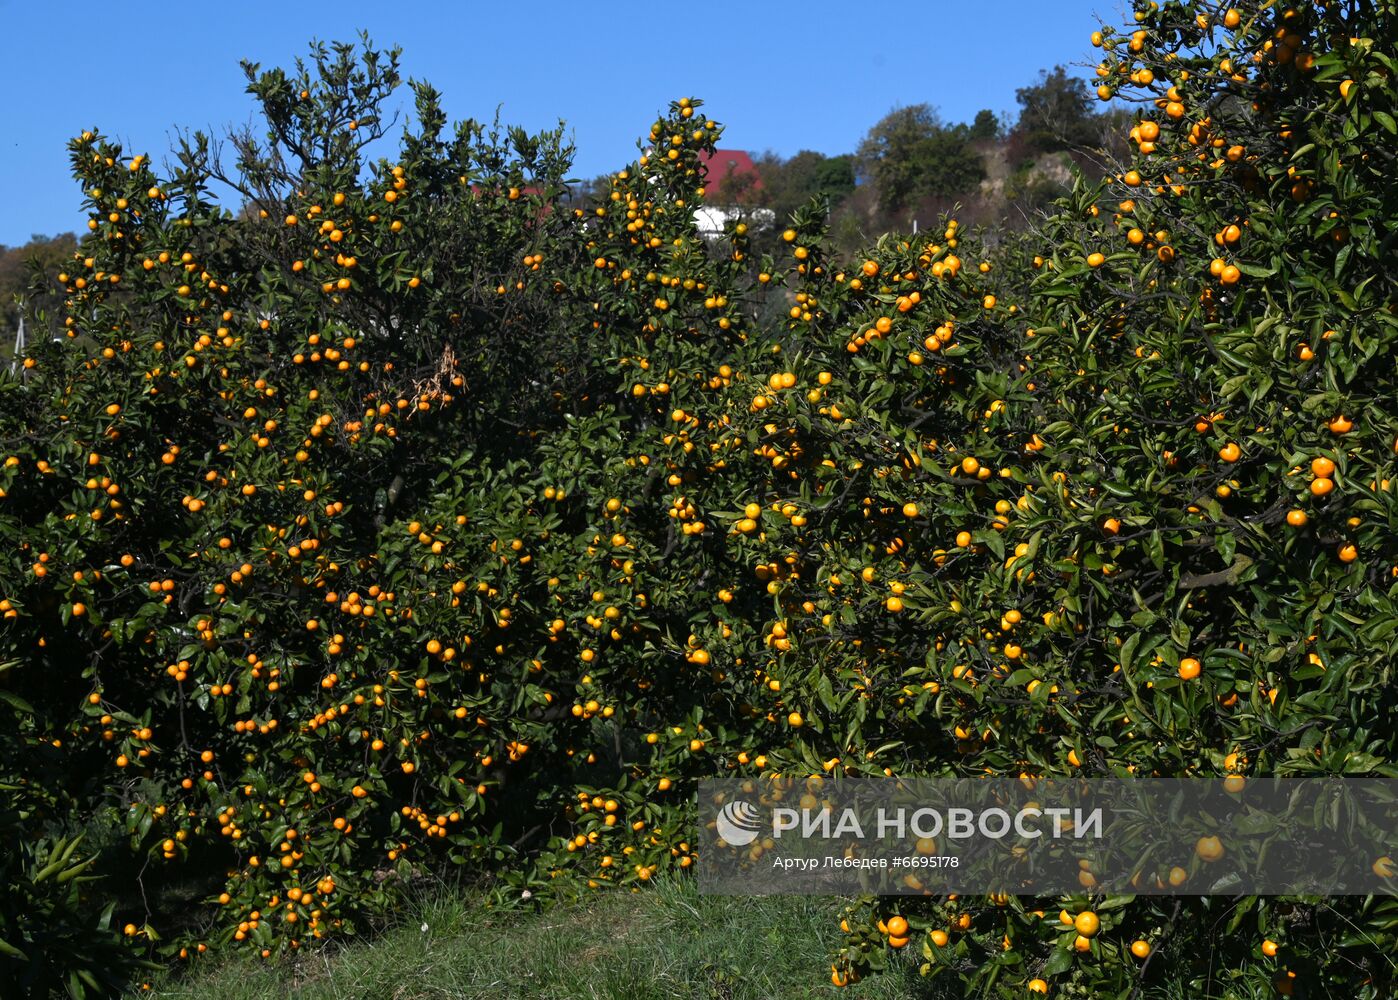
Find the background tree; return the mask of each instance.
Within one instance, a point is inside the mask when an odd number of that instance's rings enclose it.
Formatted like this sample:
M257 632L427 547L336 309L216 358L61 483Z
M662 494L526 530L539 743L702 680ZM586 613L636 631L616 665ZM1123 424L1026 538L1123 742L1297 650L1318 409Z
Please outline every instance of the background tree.
M856 182L853 156L846 154L827 157L817 164L814 174L813 193L827 197L832 206L855 190Z
M9 357L22 308L26 314L28 339L51 337L60 327L56 311L63 297L55 276L70 263L77 244L74 234L67 233L48 237L35 234L23 247L0 247L0 356ZM39 324L40 314L47 321Z
M855 188L853 157L846 155L831 157L809 150L803 150L785 160L770 152L761 155L754 160L762 180L762 190L758 197L763 207L771 208L780 220L784 220L813 197L824 198L833 209Z
M996 114L988 109L981 109L976 115L968 130L968 137L972 139L991 139L1000 137L1001 124Z
M933 107L925 103L894 109L870 129L858 150L858 169L875 187L879 207L885 212L897 214L924 198L953 196L974 188L986 174L979 157L969 146L970 131L965 125L946 127Z
M1086 84L1080 79L1070 76L1061 64L1050 70L1040 70L1038 82L1016 90L1016 99L1020 107L1020 114L1013 131L1026 153L1033 156L1039 153L1073 149L1092 144L1099 134L1091 107L1092 99Z

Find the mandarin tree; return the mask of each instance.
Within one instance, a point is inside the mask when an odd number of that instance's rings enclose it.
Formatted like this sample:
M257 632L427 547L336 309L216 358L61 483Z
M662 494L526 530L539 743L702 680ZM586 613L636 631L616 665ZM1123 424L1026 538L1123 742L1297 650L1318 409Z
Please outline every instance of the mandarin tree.
M91 231L59 280L66 295L66 340L37 346L5 385L3 514L9 557L4 576L4 705L24 720L6 729L6 797L34 837L115 815L137 857L194 868L227 913L217 935L269 949L322 936L379 904L372 871L409 852L399 828L426 842L457 826L448 849L460 858L499 850L493 824L475 823L507 742L480 714L485 677L451 663L454 652L509 626L491 612L490 574L508 575L484 544L467 556L453 547L492 524L503 539L548 531L547 511L483 480L528 466L531 442L589 390L583 345L551 323L556 287L537 278L546 255L577 252L572 219L556 210L570 154L557 132L534 136L466 122L449 132L432 88L417 84L415 118L393 159L369 160L363 150L386 130L379 108L398 79L396 54L318 45L293 74L245 67L268 133L233 137L234 163L225 165L207 136L186 137L169 178L91 130L72 142L73 166L88 199ZM6 893L6 959L42 967L57 955L26 895ZM445 481L464 486L474 502L422 528L411 520ZM452 803L421 828L398 808L425 779ZM153 938L137 893L116 898L117 915ZM231 214L209 192L231 184L246 207ZM443 768L418 771L422 754L442 755Z
M1103 51L1100 97L1132 101L1140 110L1129 134L1138 154L1100 188L1081 184L1013 258L994 263L1036 273L1024 296L1020 369L982 430L1005 429L1007 441L975 444L978 466L1007 465L1030 481L993 522L966 525L963 545L993 560L972 580L942 593L962 630L951 656L955 720L969 770L1159 774L1393 774L1394 582L1398 574L1393 528L1395 281L1389 259L1398 205L1383 177L1394 152L1394 5L1138 4L1129 28L1093 34ZM1196 988L1240 996L1288 994L1384 996L1392 990L1391 952L1398 916L1391 900L1091 898L1091 878L1077 900L950 900L918 913L929 971L956 971L975 983L1039 984L1071 996L1127 992L1166 974ZM844 956L853 970L882 961L887 935L856 931ZM1072 914L1096 908L1103 933L1084 936ZM1136 964L1124 953L1134 934L1159 961ZM1193 866L1168 873L1175 886L1199 877ZM1288 948L1264 942L1286 932Z

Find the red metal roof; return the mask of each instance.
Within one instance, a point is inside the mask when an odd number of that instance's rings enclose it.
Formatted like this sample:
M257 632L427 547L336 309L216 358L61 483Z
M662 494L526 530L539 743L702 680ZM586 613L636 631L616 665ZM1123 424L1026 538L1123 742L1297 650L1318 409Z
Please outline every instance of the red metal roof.
M707 169L706 185L710 201L722 202L722 192L725 180L729 178L750 178L749 191L759 191L763 188L761 176L751 157L745 150L717 149L710 155L701 154L700 161Z

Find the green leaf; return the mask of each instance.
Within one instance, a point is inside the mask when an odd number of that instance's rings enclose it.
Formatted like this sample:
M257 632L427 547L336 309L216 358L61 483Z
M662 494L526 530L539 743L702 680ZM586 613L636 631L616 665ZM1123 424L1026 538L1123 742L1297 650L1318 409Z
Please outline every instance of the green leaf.
M1053 950L1041 971L1041 975L1046 978L1060 975L1070 969L1073 964L1073 953L1065 945L1061 944Z
M29 715L35 714L35 710L30 704L18 695L8 689L0 688L0 701L4 701L8 703L20 712Z

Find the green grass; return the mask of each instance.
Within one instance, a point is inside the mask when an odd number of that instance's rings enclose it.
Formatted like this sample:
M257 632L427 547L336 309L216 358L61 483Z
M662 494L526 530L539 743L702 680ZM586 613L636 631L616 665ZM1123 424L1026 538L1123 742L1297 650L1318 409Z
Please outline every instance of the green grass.
M489 998L493 1000L641 1000L758 1000L834 996L872 1000L920 997L947 1000L951 986L930 983L918 975L913 956L887 973L841 991L829 986L829 954L836 942L843 900L826 897L716 897L699 895L692 879L664 882L638 894L616 893L538 913L487 908L479 894L445 890L418 899L401 923L376 937L275 962L246 958L208 964L184 975L163 977L144 997L197 1000L253 1000L257 998L308 1000L417 1000L421 998Z

